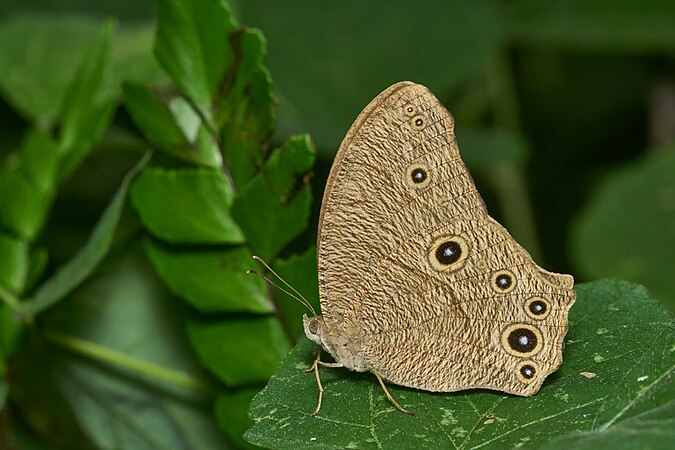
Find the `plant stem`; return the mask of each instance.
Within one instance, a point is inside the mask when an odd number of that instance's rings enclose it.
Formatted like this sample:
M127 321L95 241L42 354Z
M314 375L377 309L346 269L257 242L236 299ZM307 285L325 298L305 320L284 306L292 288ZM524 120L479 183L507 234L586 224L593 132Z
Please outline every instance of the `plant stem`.
M506 226L529 252L536 261L541 259L541 251L535 223L533 210L525 181L523 165L519 163L511 163L496 169L493 173L493 179L496 189L496 193ZM495 124L499 127L510 130L516 133L521 134L521 121L510 61L505 55L501 55L496 63L488 73L488 87L492 100L492 107Z
M21 305L19 300L12 294L1 285L0 286L0 300L11 309L16 312L20 311L19 310Z
M212 395L218 390L207 382L186 373L166 368L134 357L119 351L72 336L51 330L47 330L43 333L47 339L58 346L74 353L88 357L94 360L105 362L155 380L163 381L176 386L183 387L202 394Z

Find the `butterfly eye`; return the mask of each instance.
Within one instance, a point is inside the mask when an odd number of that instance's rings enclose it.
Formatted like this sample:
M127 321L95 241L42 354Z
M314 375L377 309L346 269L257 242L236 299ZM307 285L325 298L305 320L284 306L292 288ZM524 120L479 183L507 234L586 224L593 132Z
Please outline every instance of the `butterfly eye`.
M524 306L525 310L529 317L539 320L545 319L549 314L551 310L550 302L546 299L541 297L532 297L526 301Z
M417 109L415 105L411 103L406 105L405 105L403 110L406 115L411 117L415 115L417 111Z
M500 270L492 274L491 280L491 284L494 289L498 292L502 293L506 293L510 292L514 289L516 284L516 280L515 276L511 271L507 270Z
M417 115L411 119L411 123L414 129L419 130L423 130L426 126L426 119L425 117L421 115Z
M430 181L430 173L428 167L422 164L415 163L411 165L406 169L405 176L405 181L408 186L415 189L419 189L424 187L428 185Z
M526 383L526 384L531 382L539 371L538 365L532 361L523 361L517 366L516 371L517 376L521 382Z
M528 324L514 324L509 326L503 331L501 340L503 348L509 353L516 356L529 356L538 353L543 346L543 340L540 330L533 326Z
M456 236L449 236L436 239L430 248L428 257L432 267L438 271L454 271L462 267L468 256L469 250L467 243L463 238Z

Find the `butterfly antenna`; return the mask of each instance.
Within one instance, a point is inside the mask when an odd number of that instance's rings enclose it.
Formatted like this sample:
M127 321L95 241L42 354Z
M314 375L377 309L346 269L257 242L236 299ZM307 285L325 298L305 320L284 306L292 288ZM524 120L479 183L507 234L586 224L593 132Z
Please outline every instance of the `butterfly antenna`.
M286 286L290 289L293 293L275 283L266 276L254 270L249 270L246 272L257 275L271 285L295 299L302 304L316 316L316 312L307 299L298 291L280 276L263 260L259 257L254 255L253 258L259 262Z

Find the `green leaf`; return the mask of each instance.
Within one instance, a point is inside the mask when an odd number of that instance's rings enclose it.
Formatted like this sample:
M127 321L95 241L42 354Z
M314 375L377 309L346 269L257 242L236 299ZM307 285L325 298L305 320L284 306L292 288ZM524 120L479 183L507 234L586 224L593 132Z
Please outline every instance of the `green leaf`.
M219 425L238 446L242 448L256 448L243 439L244 432L253 425L253 421L247 416L247 411L252 398L261 390L257 388L245 388L233 392L223 393L218 397L214 408L217 421Z
M275 368L290 349L288 340L284 333L278 320L272 316L255 318L243 317L234 317L215 323L203 323L193 322L188 324L188 335L203 364L214 373L230 387L235 387L265 381L269 379Z
M204 377L184 335L175 331L182 326L186 312L181 304L170 301L170 296L152 274L151 269L144 261L138 245L132 245L128 251L107 266L105 271L74 294L68 302L55 309L47 318L47 340L62 351L50 353L50 363L41 379L53 380L55 388L65 397L81 429L99 449L202 449L227 447L210 414L210 388L200 379ZM167 371L186 383L170 383L167 377L158 376ZM136 370L140 365L145 370Z
M673 235L675 224L675 146L653 152L646 158L607 177L592 196L588 205L580 215L573 229L572 240L573 257L577 267L589 278L609 276L619 276L642 283L670 306L671 310L675 310L675 280L672 269L675 265L675 242Z
M8 164L0 174L0 222L4 227L28 241L33 241L42 226L52 201L58 161L58 150L56 144L48 137L42 133L32 130L27 135L17 153L11 156Z
M0 411L2 411L6 400L9 389L8 390L8 385L3 375L4 373L4 362L0 362Z
M18 157L18 163L20 168L23 172L37 188L40 192L47 196L51 196L54 190L57 176L58 164L58 148L55 142L46 135L33 129L26 138L20 149Z
M142 130L144 136L154 148L164 151L173 156L194 163L212 167L220 167L222 160L221 156L216 146L201 146L196 144L197 132L189 141L186 135L178 124L170 107L149 88L137 84L125 83L123 89L124 103L136 125Z
M113 65L111 55L111 44L115 28L112 22L108 22L103 27L97 38L85 56L83 62L76 73L66 93L65 100L62 111L62 120L59 144L62 160L59 175L61 180L67 178L80 163L89 151L94 143L104 131L114 109L116 92L118 88L113 73Z
M274 151L267 162L264 169L238 194L232 209L232 215L243 230L250 244L257 254L265 259L270 260L286 245L306 228L309 219L312 194L307 174L314 164L315 151L308 135L292 136L283 147Z
M274 98L272 92L272 83L268 72L264 65L264 59L266 52L266 40L260 31L246 29L233 35L235 55L235 61L230 70L233 74L231 81L226 84L217 99L218 121L222 143L228 166L237 185L244 186L263 165L265 145L274 130L275 124Z
M212 100L224 78L225 72L232 59L232 52L229 35L236 25L234 18L225 2L214 0L198 0L187 2L180 0L159 0L158 23L155 54L160 63L171 76L175 82L190 99L210 124L212 117Z
M23 302L21 308L22 313L32 315L40 312L50 307L64 298L85 280L95 269L109 250L123 210L130 182L145 165L149 159L149 153L127 174L110 203L102 215L87 242L77 255L62 267L39 287L32 298Z
M46 129L55 121L65 98L66 86L71 82L73 75L85 52L89 42L95 37L100 23L80 16L28 15L18 15L5 18L0 25L0 71L3 75L0 79L0 90L9 103L27 119L37 122L39 128Z
M169 242L199 244L235 244L244 242L243 234L230 215L230 209L233 199L233 190L225 176L220 170L201 169L166 170L158 168L149 168L144 170L133 185L131 193L133 203L145 226L156 236Z
M638 8L634 0L565 0L553 2L544 2L529 0L505 3L502 14L506 23L509 37L519 45L545 47L555 47L559 49L608 52L633 53L663 53L671 56L675 50L675 30L672 26L672 21L675 16L675 4L667 0L649 0L640 2Z
M24 239L30 241L34 239L43 223L50 204L50 199L40 192L29 178L22 171L12 168L8 168L1 173L0 180L0 225Z
M675 324L671 315L643 287L626 282L610 280L577 285L578 300L570 312L570 325L561 368L545 382L538 394L524 398L488 391L472 391L450 394L437 394L389 385L389 390L401 405L414 411L414 417L399 412L389 403L374 377L367 373L360 374L343 369L320 369L325 392L322 409L316 417L311 415L316 404L318 391L315 380L303 373L315 357L318 346L305 338L277 370L267 386L252 402L250 413L257 424L244 435L250 442L270 448L306 448L312 446L327 448L349 448L358 444L359 448L510 448L519 447L538 448L548 441L569 433L610 430L650 410L662 420L666 411L655 409L675 399L675 386L670 381L675 365Z
M316 311L319 311L318 279L316 247L314 245L302 254L298 255L294 255L286 259L275 261L274 266L276 272L288 283L292 286L309 301ZM288 326L291 330L294 336L301 336L304 329L302 319L303 314L312 315L301 303L282 293L277 293L278 305L283 314Z
M260 0L237 1L239 17L243 23L252 24L261 29L274 48L270 50L267 65L274 77L275 91L280 97L278 133L283 136L301 130L307 130L320 149L335 149L366 102L393 83L404 80L412 80L425 85L438 94L449 94L467 82L473 80L491 65L503 43L499 16L489 2L426 0L422 8L419 3L404 1L388 2L385 8L381 2L365 2L349 5L339 2L330 3L311 0L296 0L291 3Z
M29 268L29 263L28 246L25 241L18 240L0 232L0 286L3 286L16 296L21 293L25 285Z
M618 423L610 428L604 430L581 433L573 433L557 439L543 446L542 449L549 450L595 450L605 448L616 450L623 449L669 449L675 441L675 400L667 404Z
M237 311L257 313L273 313L273 306L268 299L266 287L259 278L246 273L247 269L257 269L247 248L242 246L220 250L189 250L172 248L149 240L146 246L147 252L157 272L173 293L183 298L202 312L228 312Z

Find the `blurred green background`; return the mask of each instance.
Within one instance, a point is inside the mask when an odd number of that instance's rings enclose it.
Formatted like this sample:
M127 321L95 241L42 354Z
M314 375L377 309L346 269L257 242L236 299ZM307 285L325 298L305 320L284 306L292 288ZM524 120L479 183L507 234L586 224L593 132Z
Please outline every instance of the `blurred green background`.
M350 124L369 100L393 82L408 79L428 86L455 116L460 147L492 214L505 223L542 265L552 270L573 273L579 281L616 276L644 283L666 302L675 298L675 277L669 276L675 257L675 228L671 146L675 135L675 7L670 1L599 1L425 2L424 6L405 1L325 4L306 0L287 3L251 0L231 2L240 23L261 29L268 41L267 63L278 100L278 141L293 133L309 132L319 151L314 185L318 204L331 158ZM11 152L32 116L47 125L61 99L52 98L53 87L66 83L103 18L117 17L120 30L114 50L118 77L162 84L163 78L149 57L156 5L151 1L4 1L0 3L0 61L3 101L0 107L1 152ZM77 240L78 230L86 230L119 178L114 159L103 161L103 153L128 145L114 127L82 171L76 190L61 193L51 221L58 221L60 240L51 244L66 248L70 238ZM114 125L125 126L122 113ZM91 177L90 189L79 189ZM69 203L78 210L70 214Z
M231 6L240 24L260 29L268 41L266 63L277 100L277 125L271 145L279 145L293 134L308 133L318 149L314 171L312 216L308 229L283 250L282 257L304 252L314 241L322 191L334 153L352 121L375 95L398 80L411 80L428 86L455 116L459 146L492 215L502 222L544 268L574 275L578 283L613 276L643 284L660 300L675 310L675 94L675 2L667 0L449 1L408 2L404 1L346 2L231 0ZM112 17L119 23L112 47L113 79L166 87L171 82L152 57L157 5L152 1L122 0L0 0L0 156L7 163L31 126L47 132L54 130L68 83L105 20ZM124 176L146 147L127 110L117 103L110 124L80 168L59 190L46 225L35 241L49 252L46 274L69 259L82 246ZM119 233L137 233L137 217L125 217ZM130 288L143 269L127 273ZM63 310L51 320L69 320ZM315 281L299 281L300 286L315 286ZM120 286L104 277L100 282Z

